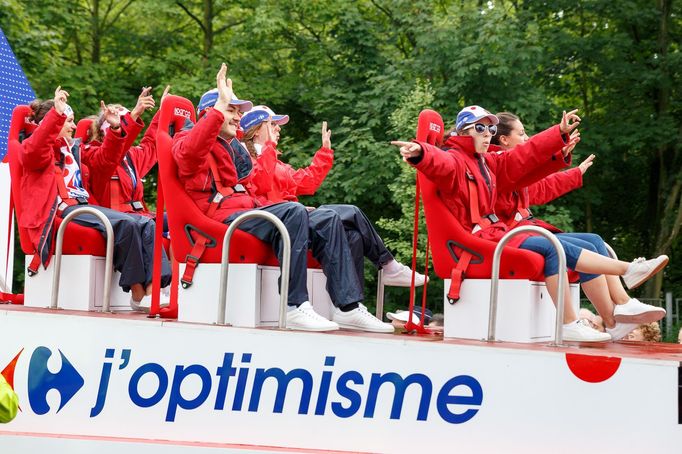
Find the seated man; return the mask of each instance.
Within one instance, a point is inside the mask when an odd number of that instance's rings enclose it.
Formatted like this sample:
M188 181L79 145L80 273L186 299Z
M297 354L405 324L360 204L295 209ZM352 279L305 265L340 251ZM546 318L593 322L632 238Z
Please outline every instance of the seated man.
M335 306L333 323L314 312L306 289L307 251L310 240L307 209L299 203L287 202L258 207L258 202L246 189L252 167L251 158L235 138L242 112L252 109L251 102L237 99L233 94L231 80L225 78L227 69L224 63L217 75L217 89L207 92L199 103L199 120L196 125L189 125L174 137L172 152L178 164L179 178L199 208L212 218L228 224L245 211L257 208L273 214L283 222L291 238L291 270L289 282L287 328L314 331L327 331L341 328L377 332L393 333L393 327L373 317L361 303L364 297L362 287L354 270L352 257L340 218L330 216L325 236L316 235L312 237L311 248L315 257L321 264L327 279L327 286ZM282 245L278 229L266 220L252 219L240 224L239 228L272 245L278 258L282 262Z

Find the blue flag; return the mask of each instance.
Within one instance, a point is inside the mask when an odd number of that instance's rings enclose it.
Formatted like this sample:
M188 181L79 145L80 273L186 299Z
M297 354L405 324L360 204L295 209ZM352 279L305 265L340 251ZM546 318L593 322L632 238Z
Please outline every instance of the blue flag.
M18 105L27 104L36 98L33 90L14 54L1 28L0 29L0 161L4 160L7 150L8 136L11 117L13 109Z

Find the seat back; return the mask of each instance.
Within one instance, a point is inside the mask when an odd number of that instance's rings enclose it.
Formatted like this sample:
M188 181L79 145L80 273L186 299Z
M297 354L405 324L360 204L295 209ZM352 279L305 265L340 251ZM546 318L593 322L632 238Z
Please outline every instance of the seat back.
M81 139L82 143L89 143L88 131L93 123L93 120L89 118L85 118L80 120L77 124L76 131L74 137Z
M172 154L173 135L184 127L187 120L195 122L195 110L193 104L188 100L179 96L167 95L162 104L157 135L157 148L160 179L164 190L170 235L172 239L172 250L174 258L179 262L186 263L186 256L191 252L193 244L199 234L204 235L211 239L200 261L206 263L219 263L221 259L223 239L227 229L227 225L207 217L197 206L186 192L178 177L177 164ZM237 230L232 238L229 261L233 263L257 263L261 264L277 262L271 247L250 234Z
M14 108L12 116L8 138L8 151L7 155L10 169L11 185L11 194L17 217L18 219L23 212L23 195L21 187L21 182L24 172L23 166L21 162L22 141L31 135L37 126L30 121L32 112L29 106L21 105ZM105 256L105 242L102 236L97 230L71 223L65 232L63 248L63 253L69 255L88 255ZM18 226L21 247L24 254L33 254L35 249L30 239L27 229ZM58 226L61 220L56 220Z
M434 269L439 278L450 279L452 269L456 267L463 248L473 254L472 260L466 270L466 278L490 278L492 271L492 260L496 243L476 237L465 229L443 202L440 196L437 186L422 173L418 171L418 176L424 208L426 223L431 245ZM544 262L541 256L532 252L510 247L506 247L502 255L500 277L504 279L536 279L541 277ZM437 146L442 142L443 130L443 120L437 112L430 110L425 110L420 113L417 132L417 139Z

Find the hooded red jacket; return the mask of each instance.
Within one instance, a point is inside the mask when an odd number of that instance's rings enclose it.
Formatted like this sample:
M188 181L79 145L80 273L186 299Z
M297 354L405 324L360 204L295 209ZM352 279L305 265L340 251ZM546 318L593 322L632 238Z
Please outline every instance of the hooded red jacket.
M160 113L160 109L154 116L151 123L137 147L132 145L136 138L144 127L144 124L140 118L136 121L132 119L129 113L122 117L121 125L126 137L124 148L125 152L116 163L109 161L102 165L93 166L91 186L94 194L104 207L119 209L124 212L141 214L141 212L132 208L129 202L136 201L144 202L144 186L142 180L157 162L156 145L156 135ZM119 192L119 199L117 203L126 205L112 206L111 186L114 174L118 178ZM87 144L83 159L88 164L92 154L91 150L100 146L99 142L94 141ZM135 184L133 184L133 175L135 179ZM142 213L148 212L145 209Z
M172 146L172 153L178 165L178 176L188 194L203 212L207 212L214 193L214 178L211 174L208 158L209 154L213 155L219 175L214 177L227 187L233 187L239 183L247 183L248 176L238 180L236 167L230 155L226 150L227 142L218 136L224 121L224 115L215 109L210 109L191 129L182 131L175 135ZM234 194L221 200L219 207L212 217L221 222L235 212L251 209L257 206L256 199L246 192Z
M276 148L276 144L272 142L267 142L262 149L261 155L257 158L253 159L254 169L251 181L252 192L262 204L290 201L297 202L300 195L313 195L325 179L333 164L334 153L332 149L323 147L318 150L313 157L311 165L296 170L290 165L285 163L277 158L281 154Z
M411 164L437 185L445 204L466 230L472 231L475 226L472 222L467 179L467 168L473 175L477 186L479 212L482 216L494 213L498 191L504 193L520 189L525 185L524 176L532 174L539 179L556 171L557 166L567 165L560 151L565 145L559 126L556 125L536 135L525 143L515 147L513 152L496 153L492 152L480 155L475 152L473 138L469 136L451 136L445 143L446 152L426 143L420 142L423 152L421 159L410 159ZM476 232L476 236L496 242L500 240L509 229L504 222L496 222ZM519 246L529 235L519 235L510 242L510 246Z
M581 187L583 182L582 173L578 166L563 172L557 172L537 182L518 191L512 191L499 194L495 207L496 213L502 222L511 225L519 209L527 209L532 205L543 205L569 192ZM533 218L521 220L513 226L534 225L545 228L554 233L562 232L558 228L540 219Z
M18 221L19 225L27 229L29 233L30 239L41 257L50 257L49 252L44 250L52 233L52 226L57 210L57 187L55 169L56 162L60 161L62 140L58 138L60 132L67 117L63 114L58 114L53 107L46 115L30 137L22 142L22 152L19 158L24 171L21 183L21 190L23 194L23 209ZM125 143L121 133L114 132L106 137L100 151L105 154L113 154L120 153ZM83 185L86 190L90 191L89 183L90 173L87 165L81 164L81 173ZM92 204L96 204L96 198L91 196L87 201ZM84 147L81 142L80 153L82 157Z

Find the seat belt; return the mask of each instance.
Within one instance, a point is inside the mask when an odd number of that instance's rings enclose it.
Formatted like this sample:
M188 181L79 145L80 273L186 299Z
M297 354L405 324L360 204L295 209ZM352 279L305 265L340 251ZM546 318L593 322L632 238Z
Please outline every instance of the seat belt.
M205 214L212 218L219 207L223 199L231 196L236 192L246 192L245 188L240 184L236 185L234 188L223 185L218 176L217 164L213 155L209 152L208 159L209 167L213 180L215 191L211 198L209 207ZM192 285L194 272L202 256L206 249L206 246L212 239L195 230L198 233L199 237L194 244L189 254L187 254L185 259L186 265L185 270L181 279L181 284L185 289Z
M523 194L519 191L513 191L517 198L516 203L516 208L514 217L507 222L508 227L512 228L516 226L520 221L532 218L533 214L529 208L525 207ZM527 191L527 188L523 188L521 191Z

